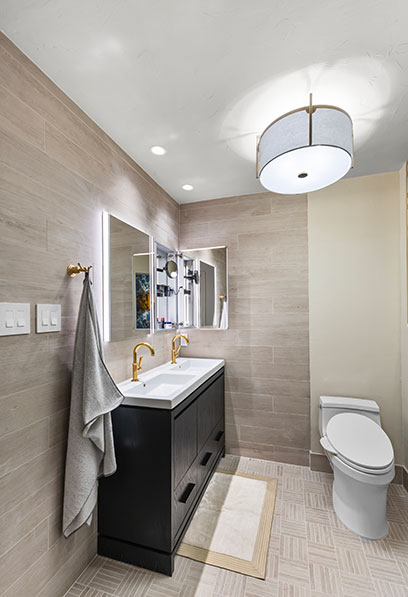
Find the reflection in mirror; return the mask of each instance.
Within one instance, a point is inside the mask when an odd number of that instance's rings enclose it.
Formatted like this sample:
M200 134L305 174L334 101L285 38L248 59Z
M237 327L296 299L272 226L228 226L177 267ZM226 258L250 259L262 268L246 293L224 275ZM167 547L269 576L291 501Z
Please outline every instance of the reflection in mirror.
M227 276L227 247L222 247L182 250L184 264L188 263L187 274L185 270L184 278L191 281L192 291L195 295L194 300L195 310L195 325L201 328L228 329ZM186 309L191 309L191 305L186 305Z
M125 339L137 335L140 331L149 332L151 327L150 314L151 275L150 270L150 236L109 214L104 214L104 338L115 341Z
M197 290L193 280L195 263L193 259L187 256L181 254L180 259L182 264L181 269L180 282L179 286L180 290L180 300L179 298L181 326L180 327L185 328L196 327L195 306L195 301Z
M200 260L199 264L200 270L200 326L205 327L210 326L214 327L215 321L215 305L216 301L215 288L215 273L216 271L215 266Z
M169 278L176 278L177 276L178 268L177 264L174 260L170 260L165 264L164 268Z
M176 329L178 320L177 318L178 310L178 273L177 256L175 251L155 242L156 266L155 270L156 284L155 313L155 322L154 329L158 331L166 329Z
M135 307L135 315L136 329L145 329L150 330L150 254L134 254L132 258L134 287Z

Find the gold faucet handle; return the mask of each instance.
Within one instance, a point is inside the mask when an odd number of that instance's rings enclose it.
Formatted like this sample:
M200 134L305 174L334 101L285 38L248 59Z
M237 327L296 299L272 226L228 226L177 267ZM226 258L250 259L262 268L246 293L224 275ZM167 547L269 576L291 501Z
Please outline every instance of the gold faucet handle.
M137 369L139 372L142 368L142 364L143 356L140 356L140 357L137 364Z
M180 351L182 347L182 346L180 343L179 345L175 351L175 356L178 357Z

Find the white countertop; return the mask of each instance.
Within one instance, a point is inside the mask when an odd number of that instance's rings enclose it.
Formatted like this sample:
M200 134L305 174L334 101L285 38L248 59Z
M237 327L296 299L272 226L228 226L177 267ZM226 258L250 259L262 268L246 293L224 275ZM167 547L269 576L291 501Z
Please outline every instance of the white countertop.
M122 404L132 406L139 406L166 409L173 409L208 379L224 366L224 359L190 358L179 357L176 364L166 363L139 375L139 382L134 382L130 379L117 384L125 398Z

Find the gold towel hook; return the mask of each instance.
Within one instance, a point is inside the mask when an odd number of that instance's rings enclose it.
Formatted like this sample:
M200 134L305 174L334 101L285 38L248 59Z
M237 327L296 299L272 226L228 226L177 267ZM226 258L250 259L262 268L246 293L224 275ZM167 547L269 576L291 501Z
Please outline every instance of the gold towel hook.
M67 273L70 277L74 277L78 274L82 272L88 273L89 271L92 267L92 265L88 267L84 267L78 262L77 266L73 265L72 264L67 267Z

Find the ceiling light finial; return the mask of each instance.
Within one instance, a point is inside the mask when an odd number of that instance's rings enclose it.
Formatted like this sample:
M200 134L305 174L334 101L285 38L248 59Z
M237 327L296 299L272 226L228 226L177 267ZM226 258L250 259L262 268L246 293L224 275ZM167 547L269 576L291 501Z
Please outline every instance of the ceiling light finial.
M353 125L350 116L340 108L328 105L313 105L312 92L309 96L309 105L284 114L269 125L261 135L257 144L257 175L265 188L274 192L284 194L297 194L310 192L327 186L342 178L353 165Z

